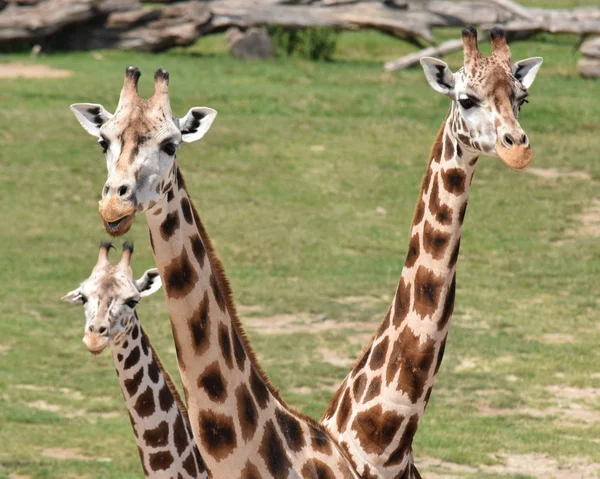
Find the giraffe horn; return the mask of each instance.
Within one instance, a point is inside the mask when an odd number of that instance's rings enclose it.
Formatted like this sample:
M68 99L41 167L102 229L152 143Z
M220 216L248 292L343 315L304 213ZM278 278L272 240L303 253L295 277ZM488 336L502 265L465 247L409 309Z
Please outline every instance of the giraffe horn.
M106 241L102 241L100 244L99 254L98 259L98 264L103 263L107 263L108 261L108 254L111 248L113 248L113 247L112 243Z
M125 71L125 75L124 82L119 101L119 107L138 98L138 81L141 75L140 71L137 67L133 66L129 66Z
M481 56L481 54L478 48L477 37L477 30L473 26L469 26L462 30L463 49L464 55L464 63L468 64L472 61Z
M155 90L152 99L160 101L165 98L168 102L168 95L169 75L168 71L162 68L160 68L154 73Z
M123 252L122 257L120 261L119 266L124 266L129 267L134 248L133 243L127 242L126 241L123 245Z
M494 27L490 32L491 43L492 43L493 56L510 61L510 49L507 43L505 33L503 29L499 27Z

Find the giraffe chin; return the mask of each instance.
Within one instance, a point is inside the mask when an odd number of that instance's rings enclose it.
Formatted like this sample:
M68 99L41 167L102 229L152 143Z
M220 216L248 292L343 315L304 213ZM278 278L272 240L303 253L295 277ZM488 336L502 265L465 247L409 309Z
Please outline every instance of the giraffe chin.
M103 225L105 230L109 235L117 237L117 236L121 236L128 232L135 220L135 215L131 214L123 217L115 221L108 221L103 219Z
M518 171L523 170L532 162L532 151L530 146L520 145L509 149L501 144L496 146L496 151L498 155L505 164L511 168Z

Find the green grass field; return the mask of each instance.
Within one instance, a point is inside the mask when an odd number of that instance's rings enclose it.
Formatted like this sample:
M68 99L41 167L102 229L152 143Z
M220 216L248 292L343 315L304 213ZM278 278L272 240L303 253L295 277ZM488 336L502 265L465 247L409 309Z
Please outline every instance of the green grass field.
M223 37L204 39L191 48L156 54L115 52L59 54L41 57L38 62L75 73L67 79L0 79L0 192L2 286L0 290L0 478L130 478L142 476L137 452L110 355L91 356L82 343L84 311L58 300L91 272L103 232L96 207L107 172L101 152L67 108L73 102L99 102L114 111L127 64L141 67L141 94L151 95L153 70L162 65L171 72L171 105L180 116L191 106L211 106L220 113L205 140L183 148L178 157L191 194L228 272L240 311L258 355L271 378L289 402L317 419L385 311L395 289L407 248L409 227L431 144L447 110L449 101L430 89L420 69L390 74L382 73L381 64L413 48L375 33L342 34L333 63L312 63L294 59L249 63L228 58ZM575 38L542 36L513 46L513 60L541 54L545 60L521 119L534 147L534 171L522 173L511 172L498 158L480 160L472 189L458 269L456 307L444 362L413 448L425 478L518 478L545 477L593 478L600 476L600 161L600 82L581 80L576 74ZM168 368L176 375L173 344L162 293L143 300L137 312ZM153 264L144 217L139 218L127 237L137 245L132 265L137 276ZM0 56L0 62L32 62L26 54ZM454 70L462 63L460 53L447 58Z

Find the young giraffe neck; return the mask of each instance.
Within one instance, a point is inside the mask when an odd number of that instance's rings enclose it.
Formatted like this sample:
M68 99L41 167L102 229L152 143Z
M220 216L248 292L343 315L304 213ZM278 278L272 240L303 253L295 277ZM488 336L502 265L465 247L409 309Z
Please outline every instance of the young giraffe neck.
M456 265L470 185L477 157L475 152L468 151L457 139L453 125L457 124L453 108L439 132L431 153L428 169L422 183L420 195L413 221L408 252L398 287L391 308L379 328L371 344L353 370L347 377L323 416L322 422L345 449L363 477L419 477L412 463L411 443L430 396L434 381L442 359L454 302Z
M335 441L325 433L322 427L308 418L289 410L263 374L247 341L233 305L229 286L203 226L190 200L181 174L175 165L173 177L162 190L166 193L147 213L151 243L164 285L177 354L179 369L186 397L191 427L202 457L213 477L227 477L247 479L257 477L281 479L295 476L344 478L355 477L352 467Z
M148 338L139 324L137 317L129 335L118 344L110 345L116 370L128 410L145 476L153 478L197 478L208 479L208 475L194 441L185 408L169 375L162 365Z

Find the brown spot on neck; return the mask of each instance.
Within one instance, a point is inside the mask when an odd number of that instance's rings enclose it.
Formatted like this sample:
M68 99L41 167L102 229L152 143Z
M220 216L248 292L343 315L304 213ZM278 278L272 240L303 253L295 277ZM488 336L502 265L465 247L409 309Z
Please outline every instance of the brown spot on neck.
M271 419L265 424L264 434L259 449L259 453L265 463L270 474L276 479L287 479L291 463L286 451Z
M258 426L258 411L255 403L246 384L241 384L237 389L235 393L238 416L242 437L247 442L253 438Z
M378 404L367 410L359 412L353 422L352 429L356 431L359 444L364 451L369 454L373 454L382 455L387 447L390 445L402 423L404 417L392 411L383 411L382 406Z
M237 446L237 439L233 419L229 416L209 410L205 410L199 412L199 421L200 441L208 454L218 461L220 461L231 454Z

